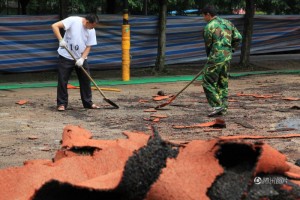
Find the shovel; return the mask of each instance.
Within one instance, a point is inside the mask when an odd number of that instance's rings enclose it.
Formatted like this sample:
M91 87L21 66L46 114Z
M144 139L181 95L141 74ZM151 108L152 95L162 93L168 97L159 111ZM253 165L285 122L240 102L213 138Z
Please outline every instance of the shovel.
M168 105L183 92L187 87L191 84L203 73L203 69L187 84L187 85L175 95L167 102L155 107L155 109L159 109Z
M115 108L118 109L119 107L119 106L106 97L99 87L97 85L90 75L88 73L83 67L80 67L86 75L94 85L103 97L104 101L105 101L111 105ZM72 58L76 61L77 61L75 57L71 51L66 47L65 48Z

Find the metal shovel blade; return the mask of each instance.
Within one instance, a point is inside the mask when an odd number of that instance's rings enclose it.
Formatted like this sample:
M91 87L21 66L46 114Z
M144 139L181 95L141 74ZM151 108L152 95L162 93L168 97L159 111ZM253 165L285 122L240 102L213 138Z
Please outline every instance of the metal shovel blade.
M109 99L105 98L102 99L104 100L115 108L117 109L120 107L118 105L113 102Z

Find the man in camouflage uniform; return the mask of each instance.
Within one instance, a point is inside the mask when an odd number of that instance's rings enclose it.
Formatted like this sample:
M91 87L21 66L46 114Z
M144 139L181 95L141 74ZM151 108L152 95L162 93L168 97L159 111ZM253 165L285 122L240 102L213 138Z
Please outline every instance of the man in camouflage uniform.
M216 16L217 13L215 8L212 6L206 6L202 11L204 19L207 23L204 29L204 35L205 45L206 51L208 58L203 71L203 88L207 99L209 104L213 109L211 113L207 116L212 117L219 115L226 114L228 107L228 78L227 69L229 68L230 62L232 58L232 54L239 45L241 41L242 37L241 35L234 25L229 21Z

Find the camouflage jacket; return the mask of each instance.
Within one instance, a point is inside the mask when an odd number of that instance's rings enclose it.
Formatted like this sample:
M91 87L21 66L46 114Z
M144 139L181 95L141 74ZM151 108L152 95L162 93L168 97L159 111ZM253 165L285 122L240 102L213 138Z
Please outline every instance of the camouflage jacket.
M242 39L241 35L234 25L228 20L218 17L216 17L213 19L205 26L204 31L204 36L206 52L208 57L208 62L218 63L226 61L231 60L234 49L238 47Z

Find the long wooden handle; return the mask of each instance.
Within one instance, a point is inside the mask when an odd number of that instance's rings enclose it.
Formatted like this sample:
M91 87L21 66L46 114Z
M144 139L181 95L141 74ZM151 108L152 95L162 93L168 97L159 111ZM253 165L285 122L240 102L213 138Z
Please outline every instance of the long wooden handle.
M159 109L168 105L181 93L192 83L202 74L204 69L203 69L197 74L196 75L186 86L175 95L167 102L155 107L155 109Z
M84 68L82 66L80 67L86 75L94 85L100 93L105 99L107 99L103 92L101 90L96 83ZM78 62L77 61L75 57L72 52L67 48L69 47L65 47L65 48L70 55L74 60L74 61Z
M175 95L172 99L173 100L180 94L191 84L203 73L203 69L197 74L196 75L186 86Z

